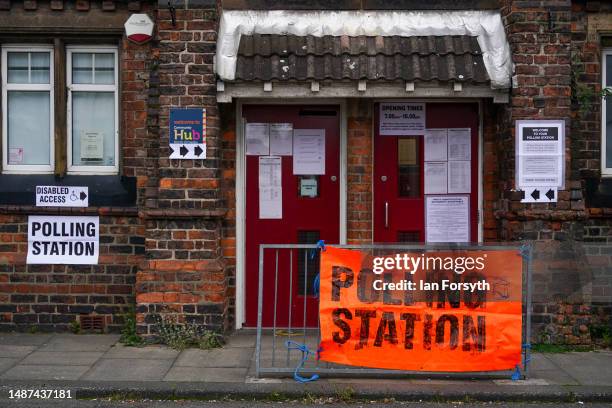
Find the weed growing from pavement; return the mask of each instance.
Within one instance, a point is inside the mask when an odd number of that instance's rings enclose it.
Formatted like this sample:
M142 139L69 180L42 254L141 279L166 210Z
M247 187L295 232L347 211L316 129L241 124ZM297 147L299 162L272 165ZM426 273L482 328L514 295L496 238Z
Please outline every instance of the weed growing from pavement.
M124 325L121 332L120 342L127 346L141 346L144 342L143 338L138 335L136 327L136 315L134 306L130 306L127 312L123 316L124 321Z
M349 387L345 387L345 388L340 389L335 392L337 399L345 403L354 402L355 398L355 391L353 388Z
M556 353L579 352L589 352L594 350L594 346L584 345L571 345L549 344L541 343L539 344L532 344L531 348L533 352L546 353Z
M181 350L190 347L197 347L205 350L222 347L225 342L221 334L208 330L203 329L202 327L187 323L178 323L178 321L170 316L165 315L163 316L157 316L155 327L160 342L174 349Z

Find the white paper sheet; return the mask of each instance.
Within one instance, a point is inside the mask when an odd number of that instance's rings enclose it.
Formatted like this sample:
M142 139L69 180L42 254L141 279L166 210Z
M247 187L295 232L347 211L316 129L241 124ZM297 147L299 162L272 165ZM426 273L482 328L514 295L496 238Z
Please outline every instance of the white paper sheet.
M459 193L471 193L471 161L448 161L448 194Z
M292 123L272 123L269 130L270 140L270 155L288 156L292 155L293 135L293 127Z
M565 131L565 122L561 120L518 120L516 124L516 161L517 165L516 172L517 187L521 189L528 187L555 187L563 190L565 173L565 149L564 145Z
M246 155L268 155L270 151L269 148L269 124L265 123L247 123L245 131L246 135Z
M518 183L520 187L539 186L558 186L563 185L562 174L563 176L563 156L559 155L541 156L529 155L527 156L519 156L518 164L519 168L519 178Z
M398 136L405 135L423 135L425 130L426 107L424 103L388 102L380 103L379 135L387 135Z
M325 129L294 129L293 134L293 175L325 175Z
M278 187L263 187L259 189L259 219L282 219L282 188Z
M448 131L448 160L471 160L471 128L450 128Z
M260 188L263 187L282 187L282 171L281 173L282 158L278 156L259 156L259 179L258 183Z
M259 191L259 219L282 219L282 158L278 156L259 156L259 175L258 179Z
M426 242L469 242L470 237L469 230L470 223L469 204L469 196L427 196L425 213L426 217Z
M426 129L424 137L424 151L425 161L447 161L447 129Z
M447 194L447 162L424 162L424 194Z

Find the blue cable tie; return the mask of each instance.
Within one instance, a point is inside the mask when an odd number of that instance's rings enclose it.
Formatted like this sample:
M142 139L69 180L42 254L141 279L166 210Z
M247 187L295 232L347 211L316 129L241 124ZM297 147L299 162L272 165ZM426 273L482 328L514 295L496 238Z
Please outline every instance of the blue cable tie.
M526 343L521 346L523 347L521 348L530 350L532 347L530 343ZM524 363L526 367L527 365L531 360L531 354L528 355L530 356L526 358Z
M318 299L319 298L320 288L320 274L317 274L314 280L313 285L313 294L314 298Z
M316 255L317 249L320 249L322 252L326 250L324 240L319 240L316 245L317 245L317 248L312 249L310 253L310 258L313 259L314 259L315 255Z
M511 376L511 380L513 381L517 381L521 379L521 373L518 363L515 368L515 370Z
M530 256L530 245L525 243L519 247L520 254L525 260L529 260Z
M308 356L315 353L309 350L305 344L299 343L289 340L285 342L286 347L290 350L298 350L302 352L302 359L296 368L294 372L294 381L301 383L305 383L315 381L319 379L319 375L315 374L308 378L300 376L298 372L302 369L304 365L308 358Z

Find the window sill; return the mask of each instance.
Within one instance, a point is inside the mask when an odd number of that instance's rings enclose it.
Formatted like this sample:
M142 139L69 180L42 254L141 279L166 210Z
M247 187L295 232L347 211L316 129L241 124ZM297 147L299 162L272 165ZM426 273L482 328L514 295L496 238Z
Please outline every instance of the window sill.
M116 175L68 175L62 178L57 178L52 174L1 174L0 179L0 205L19 206L35 206L35 192L36 186L46 185L53 186L84 186L89 188L89 207L131 207L136 205L137 192L136 185L136 178Z

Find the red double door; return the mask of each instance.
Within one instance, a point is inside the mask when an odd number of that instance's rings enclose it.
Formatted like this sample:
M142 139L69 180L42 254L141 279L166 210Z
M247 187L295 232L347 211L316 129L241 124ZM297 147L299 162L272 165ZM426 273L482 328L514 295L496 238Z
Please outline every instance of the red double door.
M246 277L245 281L246 327L253 327L257 325L259 277L259 246L266 243L277 244L317 243L320 239L330 244L339 243L340 212L340 170L339 166L340 140L340 114L338 106L272 105L249 105L243 107L243 116L246 123L291 123L294 129L324 129L325 151L325 173L314 175L294 175L293 156L281 156L282 204L282 219L260 219L259 156L246 155ZM317 326L318 300L314 295L314 281L319 269L319 257L317 251L294 250L291 257L288 250L278 250L278 271L275 250L265 251L264 264L262 326L267 327L287 327L290 319L292 327L302 327L306 314L306 326ZM276 301L276 315L273 309Z
M325 175L294 175L293 156L282 156L282 219L260 219L259 214L259 156L246 155L246 234L245 291L246 327L257 326L259 278L259 246L264 243L279 244L314 243L321 239L330 244L339 243L340 200L340 112L337 106L277 105L248 105L243 107L243 116L246 123L291 123L294 129L325 129ZM375 103L373 183L373 239L374 243L425 242L424 146L423 135L409 136L379 135L378 104ZM312 255L303 250L293 252L291 259L287 250L279 251L277 274L275 252L271 250L265 253L264 262L262 325L266 327L286 327L290 322L293 327L303 326L305 314L307 326L317 326L318 302L313 291L319 260L317 252ZM478 103L426 103L426 128L469 128L471 137L471 190L469 194L470 240L477 241L478 177ZM303 196L301 184L306 177L310 186L316 185L316 196Z
M406 136L379 135L379 108L377 103L374 108L376 113L374 135L374 171L373 184L374 200L373 204L374 242L381 243L408 242L424 242L425 238L424 149L424 135ZM469 212L470 216L469 231L470 241L477 241L478 215L478 134L479 120L477 103L426 103L426 129L445 128L470 128L471 164L470 168L471 188L469 195ZM459 195L465 196L466 192Z

